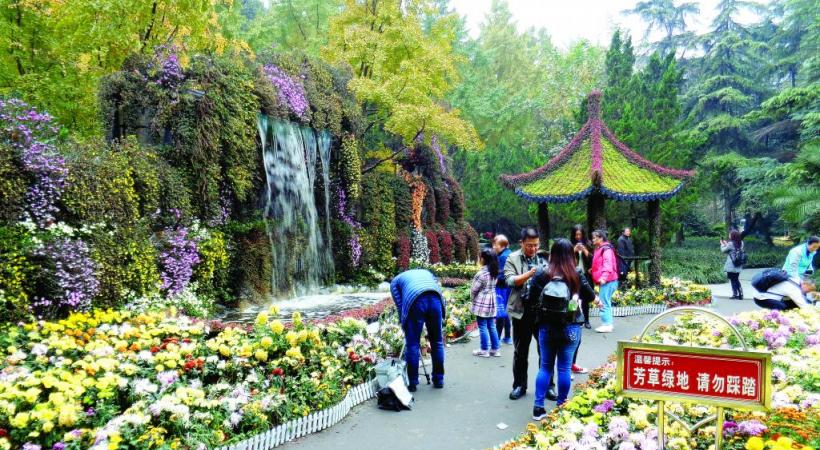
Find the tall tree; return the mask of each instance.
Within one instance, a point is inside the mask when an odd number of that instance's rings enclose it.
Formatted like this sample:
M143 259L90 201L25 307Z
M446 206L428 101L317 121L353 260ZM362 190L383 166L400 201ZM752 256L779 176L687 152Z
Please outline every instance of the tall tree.
M467 149L478 149L481 145L477 133L471 124L461 118L458 111L447 108L442 101L457 80L456 59L452 51L453 25L458 18L454 15L447 15L433 22L426 33L421 26L424 14L433 5L425 0L400 1L396 0L376 0L365 2L348 0L344 11L330 21L328 45L323 49L323 55L331 62L345 62L353 68L354 76L348 86L360 102L368 122L367 129L377 128L402 137L405 144L409 144L424 134L428 136L437 135L449 143ZM396 148L392 155L397 155L402 148Z
M476 127L487 148L482 152L457 152L454 156L457 175L465 190L469 220L478 228L509 232L532 219L528 205L498 183L500 173L515 173L531 169L543 163L554 149L574 130L573 111L574 102L567 99L582 99L590 90L603 84L603 50L581 41L566 51L557 50L544 30L519 32L506 2L494 1L479 29L479 37L466 44L467 60L458 66L462 81L450 96L450 100Z
M150 53L158 46L175 46L182 64L186 63L186 51L207 50L218 53L245 49L244 43L226 38L221 32L218 20L218 10L231 4L229 0L140 0L117 2L90 0L63 1L59 0L26 1L17 0L0 0L0 95L20 96L29 102L56 115L60 122L79 132L93 131L98 125L97 82L101 76L117 71L126 57L135 52Z
M634 8L624 11L624 13L637 15L648 25L642 40L647 41L653 31L659 31L663 33L662 39L651 46L655 51L659 51L664 56L686 44L691 37L691 33L686 33L687 26L686 22L687 16L698 14L700 10L696 2L685 2L675 5L674 0L648 0L638 2Z
M240 25L239 34L251 47L256 53L273 47L278 50L300 50L309 55L318 56L322 47L327 44L329 23L331 18L342 12L343 0L272 0L266 8L261 0L245 0L241 12L246 20Z
M760 69L766 65L761 53L765 43L758 41L748 27L738 22L736 17L743 11L756 12L760 7L756 3L736 0L721 0L718 6L718 13L712 24L711 30L701 38L704 55L695 61L694 81L686 96L685 112L694 130L694 138L700 142L699 147L701 154L711 151L722 153L733 151L743 154L753 152L753 143L749 138L742 116L756 106L769 92Z

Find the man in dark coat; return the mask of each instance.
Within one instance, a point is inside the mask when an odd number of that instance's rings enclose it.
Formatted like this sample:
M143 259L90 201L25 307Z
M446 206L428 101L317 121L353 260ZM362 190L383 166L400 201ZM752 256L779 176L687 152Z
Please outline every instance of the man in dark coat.
M631 228L627 227L623 229L622 235L618 238L617 245L617 252L619 256L626 258L634 257L635 255L633 242L631 238ZM626 259L626 263L625 267L619 267L619 285L625 288L629 269L629 264L632 262L628 259Z

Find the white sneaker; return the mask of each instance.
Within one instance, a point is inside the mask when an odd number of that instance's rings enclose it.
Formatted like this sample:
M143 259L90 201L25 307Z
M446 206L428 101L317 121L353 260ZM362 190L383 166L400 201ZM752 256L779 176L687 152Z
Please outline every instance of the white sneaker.
M473 356L481 357L485 358L489 358L490 357L490 353L487 351L485 351L478 349L472 351Z
M601 325L595 329L596 332L601 333L609 333L613 332L614 327L611 325Z

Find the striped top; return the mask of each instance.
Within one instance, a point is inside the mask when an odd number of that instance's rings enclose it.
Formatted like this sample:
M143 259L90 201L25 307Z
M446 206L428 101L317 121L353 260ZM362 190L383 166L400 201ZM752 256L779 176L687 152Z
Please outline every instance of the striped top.
M475 316L486 318L491 317L495 317L497 313L496 308L495 290L496 284L496 279L492 277L485 265L476 274L473 279L471 287L471 301L472 299L471 311Z

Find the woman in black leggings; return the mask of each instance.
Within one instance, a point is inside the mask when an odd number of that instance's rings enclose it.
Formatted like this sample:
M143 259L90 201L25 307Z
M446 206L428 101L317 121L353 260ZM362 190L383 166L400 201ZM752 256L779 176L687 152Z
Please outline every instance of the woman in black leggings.
M572 229L570 239L577 262L577 269L584 274L590 286L594 286L591 275L592 258L593 254L591 244L587 239L582 225L576 224ZM590 330L591 326L589 320L590 302L582 299L582 311L585 319L584 327ZM587 373L588 369L576 365L578 353L580 346L580 342L574 353L571 369L573 373Z

